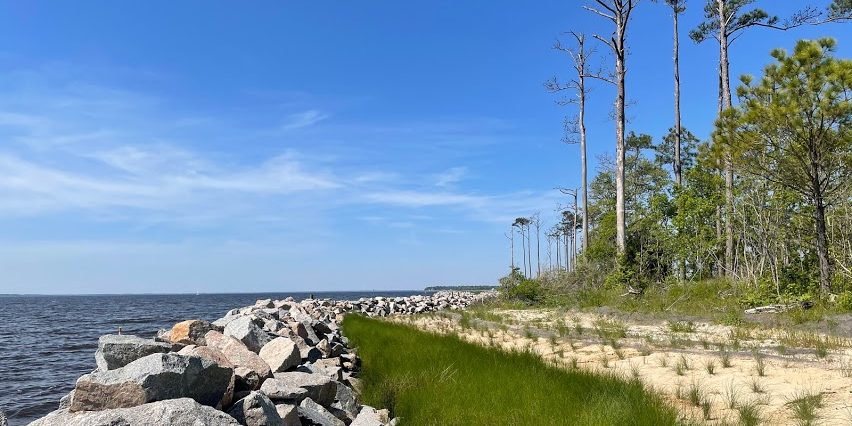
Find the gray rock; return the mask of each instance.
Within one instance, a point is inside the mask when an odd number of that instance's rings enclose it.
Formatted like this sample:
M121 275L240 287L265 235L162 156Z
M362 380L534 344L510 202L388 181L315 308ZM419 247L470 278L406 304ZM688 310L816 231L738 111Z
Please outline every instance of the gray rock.
M133 361L151 354L170 352L172 345L165 343L130 335L104 335L99 338L98 348L95 354L95 359L99 370L105 371L123 367Z
M87 411L74 413L66 410L58 410L30 424L30 426L142 426L165 425L210 426L236 426L240 424L232 417L211 407L202 405L189 398L181 398L149 403L130 408L121 408L98 411Z
M331 353L331 347L329 343L326 339L322 339L317 343L316 348L322 353L325 358L329 357Z
M242 425L247 426L283 426L284 422L278 413L275 406L267 396L259 392L251 392L249 395L237 401L229 411L228 413Z
M132 362L124 367L107 371L98 371L81 376L76 382L69 411L94 411L106 409L130 407L163 400L188 397L204 405L217 406L226 396L233 372L231 368L221 366L208 359L194 356L186 356L173 353L149 355Z
M297 404L307 397L308 397L308 390L304 388L293 386L293 383L285 380L281 380L274 378L265 380L259 390L264 393L271 399L274 401L285 401L292 402Z
M222 329L223 330L225 326L231 322L239 318L240 316L239 314L235 314L231 315L232 310L224 317L218 319L212 322L213 325Z
M277 337L263 346L259 352L259 356L269 365L273 373L278 372L283 372L300 364L301 360L301 355L296 345L291 339L283 337Z
M59 409L67 409L69 408L71 404L71 400L73 399L74 391L74 389L60 399L59 404Z
M354 393L352 389L346 386L341 383L337 383L335 400L330 407L343 412L346 418L351 421L355 419L359 413L359 407Z
M234 366L220 350L207 346L198 346L190 345L180 350L177 354L189 356L195 356L208 359L216 363L221 366L234 369ZM233 400L233 394L235 387L235 374L232 374L231 380L220 405L215 408L221 409L230 405Z
M358 415L355 419L349 426L383 426L384 424L383 419L381 415L375 408L364 405L361 409Z
M260 356L248 349L241 341L229 336L226 336L216 331L210 331L205 336L208 345L222 352L235 367L243 367L256 372L261 379L271 377L272 373L270 368Z
M305 320L297 322L291 324L291 329L295 334L304 339L310 344L314 345L319 342L319 338L311 325L310 321Z
M245 367L238 367L234 370L235 378L235 392L242 392L251 391L259 389L264 380L254 371Z
M283 404L276 404L276 410L281 418L285 426L301 426L301 422L298 415L297 405Z
M315 347L310 345L302 338L294 334L289 337L296 345L299 350L301 357L303 361L312 362L322 358L322 353Z
M336 383L328 377L319 374L315 374L300 372L287 372L283 373L275 373L274 376L278 386L293 388L303 388L308 391L308 397L314 401L322 405L328 405L333 402L336 394Z
M318 426L347 426L344 422L336 417L322 406L311 399L307 398L301 402L298 408L298 413L303 425Z
M271 340L268 334L261 329L250 317L245 316L236 319L228 323L224 328L223 334L227 336L233 337L242 342L248 349L257 354L263 346Z

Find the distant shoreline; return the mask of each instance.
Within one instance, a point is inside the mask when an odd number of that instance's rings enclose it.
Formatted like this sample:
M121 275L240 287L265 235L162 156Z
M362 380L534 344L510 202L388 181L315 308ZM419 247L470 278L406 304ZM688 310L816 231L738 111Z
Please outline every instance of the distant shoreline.
M193 292L175 293L86 293L74 294L64 293L60 294L44 293L22 294L0 294L0 297L68 297L91 296L108 296L112 297L119 296L184 296L207 295L242 295L265 294L308 294L321 295L325 294L368 293L408 293L425 292L428 290L418 289L377 290L369 289L367 290L346 290L298 291L264 291L242 292L203 292L197 293Z

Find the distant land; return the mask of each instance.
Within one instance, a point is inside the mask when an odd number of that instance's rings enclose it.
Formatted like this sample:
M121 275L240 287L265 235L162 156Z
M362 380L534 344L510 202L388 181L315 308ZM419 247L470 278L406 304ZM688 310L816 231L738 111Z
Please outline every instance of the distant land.
M493 290L497 288L497 286L489 285L461 285L457 286L429 286L424 289L425 292L448 291L484 291Z

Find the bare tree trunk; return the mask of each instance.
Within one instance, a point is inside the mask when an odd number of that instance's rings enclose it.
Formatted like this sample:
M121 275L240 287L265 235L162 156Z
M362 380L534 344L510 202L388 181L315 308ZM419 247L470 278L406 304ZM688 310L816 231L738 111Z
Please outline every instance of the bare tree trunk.
M625 191L624 179L625 175L625 130L626 120L625 116L626 90L626 33L630 16L637 2L633 0L596 0L596 3L604 10L600 10L587 6L583 7L613 22L615 27L612 37L606 38L595 34L595 38L607 45L613 52L615 59L615 83L617 87L616 106L616 170L615 174L616 188L616 246L619 255L624 255L626 248Z
M582 246L584 253L588 248L588 209L587 159L585 113L585 75L580 72L579 83L579 117L580 139L581 171L582 201L582 216L583 221L582 226L583 233ZM585 68L585 62L581 65ZM581 50L584 48L581 45Z
M674 168L675 180L678 187L682 185L681 141L682 135L681 115L680 104L681 97L680 90L679 50L679 38L678 19L680 11L676 4L672 9L673 13L674 41L673 53L674 69L674 86L675 108L675 129L676 135L674 149Z
M537 253L537 277L541 277L541 270L540 247L540 223L537 217L536 222L536 227L537 235L536 233Z
M513 273L515 269L514 256L514 227L512 227L510 231L510 235L511 235L510 239L511 255L511 270Z
M624 190L625 162L625 147L624 143L625 125L625 77L626 73L625 64L624 31L626 23L621 22L624 18L623 14L616 14L616 36L614 40L616 44L616 72L617 84L616 115L616 171L615 175L616 185L616 242L617 250L620 255L625 254L626 246L625 197Z

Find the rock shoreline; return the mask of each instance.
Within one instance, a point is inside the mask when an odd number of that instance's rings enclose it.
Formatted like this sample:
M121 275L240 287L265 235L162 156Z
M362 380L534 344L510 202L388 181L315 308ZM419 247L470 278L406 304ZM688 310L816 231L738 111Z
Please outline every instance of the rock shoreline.
M234 309L215 321L189 320L175 324L170 330L160 330L152 340L128 335L106 335L101 337L95 355L97 370L79 377L73 391L60 400L59 409L33 422L30 426L173 425L316 426L388 426L397 424L398 419L390 419L388 411L361 404L358 397L360 360L339 327L345 314L354 313L370 316L406 315L444 310L459 310L494 296L494 292L479 293L444 291L425 296L363 298L356 301L336 301L327 299L285 300L259 300L252 306Z

